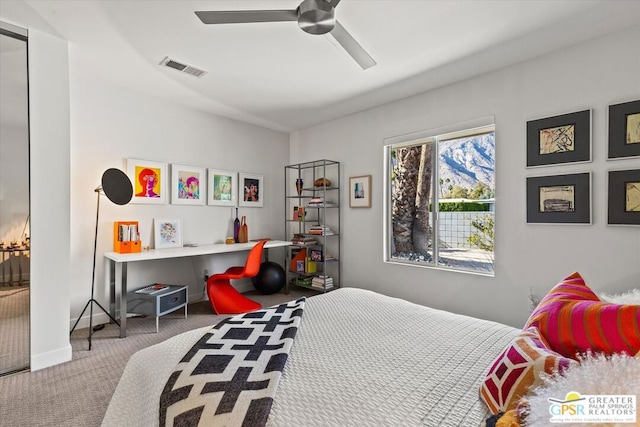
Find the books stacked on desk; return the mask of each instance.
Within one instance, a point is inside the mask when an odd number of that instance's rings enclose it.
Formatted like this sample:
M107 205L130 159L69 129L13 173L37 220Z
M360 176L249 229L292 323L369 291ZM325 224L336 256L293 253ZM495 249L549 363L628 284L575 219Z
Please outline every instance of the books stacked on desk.
M334 233L330 228L329 226L323 225L315 225L309 228L309 234L314 235L333 235Z
M333 288L334 286L333 278L329 276L325 276L321 275L320 276L314 277L312 278L311 283L311 287L314 288L322 290L328 290Z
M314 237L309 235L295 233L291 241L293 245L302 246L311 246L316 244L316 241Z

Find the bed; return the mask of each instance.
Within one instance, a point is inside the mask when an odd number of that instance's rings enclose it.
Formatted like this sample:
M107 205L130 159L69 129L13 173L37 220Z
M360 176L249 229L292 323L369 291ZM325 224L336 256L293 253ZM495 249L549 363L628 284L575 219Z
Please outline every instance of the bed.
M479 388L491 363L521 331L510 326L430 308L362 289L344 288L306 299L298 330L277 385L266 424L270 426L369 426L377 425L401 426L481 426L491 414L479 395ZM127 365L104 417L102 427L123 426L159 426L159 398L176 365L193 344L201 338L208 327L187 332L134 354Z

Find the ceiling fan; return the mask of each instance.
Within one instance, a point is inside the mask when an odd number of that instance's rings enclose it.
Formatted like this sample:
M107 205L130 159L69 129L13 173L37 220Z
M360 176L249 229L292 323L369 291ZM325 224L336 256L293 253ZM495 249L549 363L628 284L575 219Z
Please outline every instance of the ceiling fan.
M300 28L310 34L319 35L327 33L333 37L358 64L363 69L367 69L377 64L374 60L335 18L335 8L341 0L304 0L295 10L253 10L231 11L196 11L195 13L204 24L254 23L263 22L297 21Z

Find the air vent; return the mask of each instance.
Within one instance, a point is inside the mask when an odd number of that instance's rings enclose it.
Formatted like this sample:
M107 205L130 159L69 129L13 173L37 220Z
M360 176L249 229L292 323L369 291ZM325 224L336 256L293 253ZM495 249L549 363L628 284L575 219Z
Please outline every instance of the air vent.
M185 73L192 75L196 77L201 77L207 73L207 71L198 68L176 60L168 57L165 57L159 64L179 71Z

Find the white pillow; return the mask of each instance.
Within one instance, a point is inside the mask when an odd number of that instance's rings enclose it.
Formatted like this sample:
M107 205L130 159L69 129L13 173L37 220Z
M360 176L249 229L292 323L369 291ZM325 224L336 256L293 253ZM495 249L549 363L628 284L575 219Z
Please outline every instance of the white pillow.
M612 294L602 293L598 295L600 299L604 302L626 305L640 305L640 289L634 289L622 294Z

